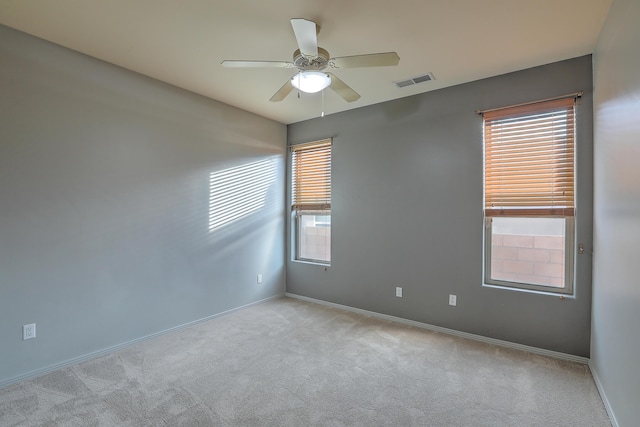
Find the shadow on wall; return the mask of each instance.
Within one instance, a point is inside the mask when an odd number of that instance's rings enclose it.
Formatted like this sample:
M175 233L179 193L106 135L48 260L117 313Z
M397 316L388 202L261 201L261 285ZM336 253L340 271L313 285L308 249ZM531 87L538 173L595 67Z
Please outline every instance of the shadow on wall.
M277 199L274 194L279 161L274 157L269 158L210 173L209 178L209 233L217 232L243 219L248 219L254 214L260 212L265 213L275 208L274 204Z
M284 251L279 238L283 233L283 216L282 189L278 179L282 171L283 165L281 156L273 156L209 173L208 243L219 249L207 252L206 259L213 265L218 265L222 270L247 263L246 267L260 274L265 274L265 279L277 277L284 270L284 264L276 265L272 262ZM251 296L257 298L265 286L261 286L246 291L256 294ZM237 259L238 248L248 248L243 253L242 260ZM251 259L257 263L251 265Z

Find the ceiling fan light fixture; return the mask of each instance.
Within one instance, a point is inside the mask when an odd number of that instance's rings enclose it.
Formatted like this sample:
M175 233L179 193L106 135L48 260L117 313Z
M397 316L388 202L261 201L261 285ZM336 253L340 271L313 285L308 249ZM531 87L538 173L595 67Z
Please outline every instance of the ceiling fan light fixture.
M303 71L292 77L291 82L294 87L299 90L306 93L316 93L321 91L331 84L331 79L328 74L318 71Z

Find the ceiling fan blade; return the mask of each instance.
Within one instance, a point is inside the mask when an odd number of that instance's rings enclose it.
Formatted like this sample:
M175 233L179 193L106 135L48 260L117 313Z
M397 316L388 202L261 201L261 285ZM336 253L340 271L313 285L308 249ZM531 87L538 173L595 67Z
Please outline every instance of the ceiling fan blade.
M293 89L290 79L289 79L270 99L271 102L279 102L283 100Z
M292 68L294 63L283 61L263 61L241 60L225 60L221 62L222 67L233 68Z
M356 92L349 86L341 80L331 73L327 73L331 78L331 83L329 87L346 101L351 102L358 100L361 96Z
M317 32L316 24L312 21L299 18L294 18L290 20L301 53L306 56L317 57L318 55Z
M388 66L393 66L398 65L400 58L396 52L388 52L384 53L380 53L360 55L333 58L329 61L331 66L335 68L350 68L365 67Z

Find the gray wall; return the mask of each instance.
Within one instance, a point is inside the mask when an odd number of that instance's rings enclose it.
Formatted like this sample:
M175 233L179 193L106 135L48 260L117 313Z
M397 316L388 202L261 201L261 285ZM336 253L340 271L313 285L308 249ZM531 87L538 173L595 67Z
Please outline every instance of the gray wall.
M614 0L594 55L594 85L595 89L594 112L595 135L594 140L594 281L591 368L600 383L619 426L636 426L640 419L640 369L637 364L640 354L640 263L637 256L640 242L640 28L637 21L640 16L640 0Z
M332 266L326 271L320 266L292 261L290 243L287 264L287 291L291 293L485 336L585 357L589 356L591 295L592 161L592 89L591 56L570 60L294 124L288 126L288 144L295 144L334 136L332 171ZM483 224L482 219L483 180L482 121L475 111L567 94L581 90L585 92L578 109L578 191L577 242L585 244L587 254L577 256L575 299L486 287L482 285ZM448 306L448 294L457 294L457 307ZM395 298L395 286L404 287L404 298Z
M159 82L0 26L0 386L31 372L253 302L284 293L284 178L286 126ZM209 232L209 177L214 172L265 159L274 168L263 208L215 232ZM22 341L22 324L37 322L37 339ZM255 284L258 272L264 275L263 285Z

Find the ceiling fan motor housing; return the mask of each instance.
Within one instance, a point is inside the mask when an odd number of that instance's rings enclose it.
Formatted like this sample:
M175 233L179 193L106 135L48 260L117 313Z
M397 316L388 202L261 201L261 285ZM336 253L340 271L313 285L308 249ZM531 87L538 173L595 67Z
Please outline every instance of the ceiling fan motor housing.
M304 71L321 71L325 69L328 65L330 56L328 51L318 46L318 57L312 57L306 56L301 53L300 49L296 49L293 55L293 63L299 70Z

